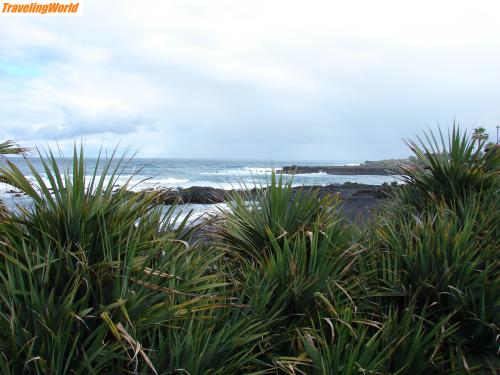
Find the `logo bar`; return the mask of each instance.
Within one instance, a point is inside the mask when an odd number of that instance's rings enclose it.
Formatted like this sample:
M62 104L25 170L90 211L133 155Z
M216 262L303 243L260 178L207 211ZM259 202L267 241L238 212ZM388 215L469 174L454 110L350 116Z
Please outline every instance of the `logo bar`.
M81 15L83 14L83 4L80 2L48 2L40 1L38 2L25 3L13 2L4 2L1 6L1 10L0 15L16 16L39 15L43 16L52 15L60 16Z

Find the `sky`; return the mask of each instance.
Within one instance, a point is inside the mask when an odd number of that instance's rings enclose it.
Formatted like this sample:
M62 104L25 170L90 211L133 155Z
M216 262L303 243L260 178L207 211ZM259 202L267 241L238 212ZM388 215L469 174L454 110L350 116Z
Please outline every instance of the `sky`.
M456 121L464 128L485 127L494 141L500 118L500 1L426 1L379 1L183 0L85 0L83 16L50 17L46 16L0 16L0 139L12 139L26 146L56 146L68 151L74 142L83 141L90 157L102 147L131 146L143 157L270 159L361 160L404 157L410 154L403 140L439 126L445 131Z

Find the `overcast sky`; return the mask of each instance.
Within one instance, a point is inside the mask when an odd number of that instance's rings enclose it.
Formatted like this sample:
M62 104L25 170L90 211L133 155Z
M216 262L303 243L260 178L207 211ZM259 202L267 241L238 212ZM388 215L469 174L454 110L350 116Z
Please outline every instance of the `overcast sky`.
M130 145L141 150L138 155L148 157L189 157L359 160L405 156L409 154L402 140L438 123L446 130L455 119L468 128L484 126L495 140L500 117L500 1L383 1L345 1L170 0L112 1L86 0L84 16L50 17L0 17L0 139L13 139L25 145L49 145L57 141L64 148L83 138L91 154L101 146Z

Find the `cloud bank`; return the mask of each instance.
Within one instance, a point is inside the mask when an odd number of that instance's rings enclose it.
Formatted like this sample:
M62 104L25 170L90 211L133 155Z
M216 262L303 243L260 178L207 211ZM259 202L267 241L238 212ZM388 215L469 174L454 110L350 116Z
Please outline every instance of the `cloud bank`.
M368 159L405 156L409 153L400 139L410 137L427 127L447 127L456 119L467 127L484 126L494 138L495 128L500 121L500 25L497 21L500 5L497 1L460 2L450 1L409 3L398 1L254 1L150 0L146 2L86 0L83 17L3 17L0 23L0 126L3 136L30 145L59 143L63 148L82 138L94 153L101 145L112 147L118 143L140 148L140 156L296 159Z

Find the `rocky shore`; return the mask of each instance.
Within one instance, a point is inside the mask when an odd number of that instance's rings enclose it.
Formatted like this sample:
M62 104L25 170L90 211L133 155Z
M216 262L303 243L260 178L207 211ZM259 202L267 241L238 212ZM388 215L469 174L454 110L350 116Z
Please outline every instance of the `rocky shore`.
M338 195L342 203L342 209L344 214L348 219L355 220L363 220L369 218L374 210L382 203L389 193L396 186L395 182L391 185L371 185L347 182L343 184L333 184L322 186L312 186L294 187L293 190L304 189L313 189L320 198L329 195ZM226 190L210 187L194 186L187 188L162 188L145 190L134 194L144 194L154 192L160 202L166 205L177 204L214 204L226 202L230 200L234 193L241 192L241 190ZM15 190L8 190L5 195L15 198L19 198L23 197L22 192ZM245 193L251 194L258 192L255 188Z
M315 186L293 187L294 191L301 188L308 189L313 189L319 197L336 194L340 197L344 214L350 219L361 218L365 218L371 215L372 211L387 197L389 192L395 185L370 185L347 182L343 184L332 184L324 186ZM228 201L237 190L226 190L208 187L193 186L195 187L185 188L169 189L165 188L145 191L146 192L154 192L158 194L158 199L166 205L175 203L180 204L214 204ZM250 195L258 190L253 189L249 191Z

